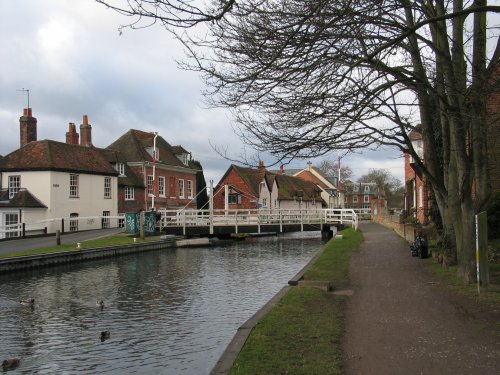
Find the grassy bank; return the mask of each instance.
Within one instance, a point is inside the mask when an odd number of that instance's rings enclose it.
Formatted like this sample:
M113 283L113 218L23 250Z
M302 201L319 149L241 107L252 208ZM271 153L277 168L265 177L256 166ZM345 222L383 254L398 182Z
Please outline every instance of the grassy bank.
M340 342L343 332L343 314L346 297L333 295L316 288L293 287L254 329L237 358L230 373L235 374L298 374L342 374L342 363ZM314 264L304 274L304 280L332 281L337 289L343 289L348 283L348 273L350 254L362 240L362 234L351 229L342 230L343 239L332 240L326 246L323 252Z
M0 254L0 259L18 256L35 255L68 251L77 249L77 243L70 243L64 244L37 248ZM133 238L125 234L117 234L119 235L114 235L91 240L83 241L81 243L81 249L85 249L117 245L128 244L133 244ZM137 238L136 242L141 243L158 239L160 237L157 236L153 237L146 237L144 240Z

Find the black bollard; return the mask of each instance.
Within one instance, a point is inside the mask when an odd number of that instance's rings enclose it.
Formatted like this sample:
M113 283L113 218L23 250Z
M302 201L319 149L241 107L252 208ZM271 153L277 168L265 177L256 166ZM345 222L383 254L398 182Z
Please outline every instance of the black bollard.
M60 230L56 230L56 245L61 245Z

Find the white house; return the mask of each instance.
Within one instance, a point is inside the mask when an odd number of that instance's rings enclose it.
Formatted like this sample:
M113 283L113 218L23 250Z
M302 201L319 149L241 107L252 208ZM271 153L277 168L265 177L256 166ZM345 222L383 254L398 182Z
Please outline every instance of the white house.
M272 211L280 209L283 210L318 210L322 208L323 202L321 198L321 190L313 183L296 177L280 174L266 173L260 185L259 194L259 207L266 208Z
M116 216L118 211L118 173L111 165L102 150L91 145L90 125L86 116L81 127L81 143L76 145L48 140L37 141L36 120L32 115L31 108L27 108L20 119L21 147L13 152L0 159L1 188L0 197L0 237L16 236L18 233L10 231L4 226L19 223L26 223L28 230L40 230L45 228L49 234L57 230L70 231L93 229L109 226L108 216Z

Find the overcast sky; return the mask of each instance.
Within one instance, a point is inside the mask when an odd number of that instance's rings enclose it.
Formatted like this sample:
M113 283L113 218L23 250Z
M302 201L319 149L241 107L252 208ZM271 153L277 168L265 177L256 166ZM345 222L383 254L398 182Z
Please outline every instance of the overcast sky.
M128 21L124 17L90 0L0 0L0 124L2 131L0 139L0 155L5 155L19 148L19 118L27 104L27 94L20 89L29 89L29 103L38 122L38 140L49 139L64 142L69 122L81 124L83 114L88 115L92 130L92 143L98 147L106 147L129 129L156 131L172 145L181 145L202 163L207 181L213 179L216 184L231 163L214 152L211 145L216 145L235 157L241 153L242 144L232 130L229 113L223 110L206 109L202 102L201 91L203 84L196 73L179 70L174 60L183 58L182 46L160 27L137 30L127 30L120 36L117 28ZM403 157L396 149L347 156L342 162L350 166L356 178L375 168L386 168L396 177L403 180ZM297 160L285 168L304 168L307 160ZM334 161L338 155L334 152L324 157ZM314 165L319 164L319 160L313 160Z

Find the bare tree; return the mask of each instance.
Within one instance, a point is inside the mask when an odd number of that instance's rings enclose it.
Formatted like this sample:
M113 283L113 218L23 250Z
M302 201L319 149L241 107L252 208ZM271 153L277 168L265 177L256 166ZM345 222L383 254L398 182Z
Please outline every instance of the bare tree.
M201 36L176 30L191 59L184 67L200 72L209 86L205 96L212 105L232 108L241 138L258 151L271 153L283 159L323 155L334 150L352 150L372 148L382 144L409 151L432 186L447 238L453 240L460 273L468 282L474 273L474 214L485 209L491 196L486 139L487 127L485 99L489 90L497 90L490 73L499 65L500 51L499 28L487 27L488 16L500 13L500 7L487 4L487 0L414 0L259 0L213 1L202 11L192 7L193 1L126 0L131 6L127 14L159 20L167 26L190 27L200 21L210 20ZM408 135L418 124L425 146L425 161L418 157ZM493 48L487 52L488 38Z
M358 178L358 182L371 182L376 183L380 191L383 195L387 201L388 206L393 208L398 207L402 207L404 199L403 198L404 188L401 181L392 175L390 171L386 169L371 169L368 173Z
M334 161L326 159L324 159L319 163L318 167L324 174L337 177L339 176L339 165L338 161ZM353 174L352 169L347 165L340 165L340 182L344 182L351 179Z

